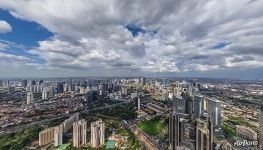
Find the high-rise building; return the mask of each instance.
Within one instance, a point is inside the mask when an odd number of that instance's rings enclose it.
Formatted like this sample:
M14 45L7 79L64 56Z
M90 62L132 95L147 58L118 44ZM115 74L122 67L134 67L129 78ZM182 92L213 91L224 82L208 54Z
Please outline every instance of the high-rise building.
M43 91L42 94L42 99L44 100L48 98L48 92L47 91Z
M105 124L101 119L99 120L91 123L91 146L94 147L98 147L102 145L104 145L105 141Z
M203 115L204 111L204 97L201 95L195 95L194 98L194 115L198 118L199 118Z
M27 85L27 80L23 79L22 82L21 86L22 85L24 87L28 86Z
M59 124L61 125L55 127L54 130L54 146L58 146L63 144L63 124Z
M181 86L179 81L176 81L176 84L174 90L174 96L180 96L181 94Z
M145 83L145 78L143 76L140 80L142 86L144 86L146 82Z
M258 133L259 131L258 136L259 150L262 150L263 148L263 105L261 105L261 107L258 113L259 126Z
M128 93L128 86L124 85L121 87L121 94L123 95L127 95Z
M35 80L31 80L31 85L36 85L36 81Z
M188 92L191 97L193 94L193 86L192 82L188 82Z
M8 94L13 94L15 91L15 87L10 86L6 89L8 90Z
M59 83L61 82L57 83L57 91L58 95L59 93L63 93L64 89L63 88L63 83Z
M171 150L175 150L179 147L186 143L187 139L186 134L186 120L181 117L184 115L176 112L172 112L169 117L169 149Z
M208 114L212 119L213 125L217 128L219 128L221 125L221 101L220 101L216 99L212 99L210 98L207 100L208 104Z
M73 123L73 146L78 148L85 145L87 142L87 124L85 120L83 119L81 120L80 120L77 122Z
M6 82L6 87L9 87L10 85L10 81L8 79Z
M173 105L174 109L176 109L176 112L181 113L185 113L185 99L181 96L175 96L177 97L173 97L173 103L174 107Z
M43 85L44 83L43 79L42 81L41 79L38 84L39 85Z
M27 92L27 104L30 104L34 102L34 96L32 92Z
M101 97L104 93L104 87L102 83L100 86L99 84L99 94Z
M176 150L176 149L179 145L179 119L180 121L179 115L175 113L171 113L169 119L169 149L172 150Z
M54 130L55 128L53 127L51 128L49 128L44 130L39 133L39 144L40 146L45 145L52 142L54 139Z
M140 96L138 96L137 101L137 109L140 110L140 102L141 104L140 100Z
M182 96L185 100L185 113L191 115L193 111L193 102L192 98L187 92L183 92L182 95Z
M83 87L79 87L79 93L81 94L85 94L86 93L86 89Z
M75 114L69 118L65 120L62 124L63 124L63 132L66 133L71 129L72 129L73 123L78 121L79 119L79 113L77 113Z
M213 124L212 126L209 120L204 120L206 121L199 119L197 119L196 132L196 150L213 150Z

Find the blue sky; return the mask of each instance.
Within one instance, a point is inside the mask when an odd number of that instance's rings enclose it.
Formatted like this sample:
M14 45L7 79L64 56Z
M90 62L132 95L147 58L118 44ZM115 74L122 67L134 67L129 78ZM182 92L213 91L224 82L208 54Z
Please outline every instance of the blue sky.
M0 77L34 77L97 76L142 76L183 76L255 78L262 78L263 70L263 64L262 60L263 53L262 38L263 2L245 0L241 2L237 0L230 1L226 0L204 1L193 1L187 0L182 2L170 0L162 2L155 0L149 2L143 1L124 2L120 1L100 1L91 3L87 1L66 1L36 0L20 1L10 0L0 2L0 67L5 69L0 69Z
M9 47L7 47L3 52L2 50L3 53L12 54L18 56L24 56L35 59L33 61L33 62L38 63L44 63L45 61L46 60L42 59L35 55L27 52L27 50L32 48L38 46L38 41L44 40L50 38L48 37L52 37L53 34L46 29L44 28L40 25L34 22L18 19L11 15L8 11L1 9L0 10L0 20L4 20L8 22L12 27L12 32L9 32L4 34L0 34L0 40L4 43L9 43Z

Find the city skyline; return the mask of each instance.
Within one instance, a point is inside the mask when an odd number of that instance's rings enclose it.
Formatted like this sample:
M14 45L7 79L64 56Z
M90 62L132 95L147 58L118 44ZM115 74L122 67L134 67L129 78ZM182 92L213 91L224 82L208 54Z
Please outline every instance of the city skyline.
M261 60L263 53L261 40L263 36L262 28L263 12L263 2L258 0L210 1L175 1L171 0L163 1L122 1L118 0L100 1L64 1L60 0L55 2L50 0L40 1L22 1L10 0L0 2L0 78L13 77L63 77L110 76L137 76L206 77L260 79L263 72L263 64Z

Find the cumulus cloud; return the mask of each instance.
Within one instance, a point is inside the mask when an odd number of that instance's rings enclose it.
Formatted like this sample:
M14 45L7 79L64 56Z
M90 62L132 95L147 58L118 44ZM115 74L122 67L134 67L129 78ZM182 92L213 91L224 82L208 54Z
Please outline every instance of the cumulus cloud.
M12 30L12 28L10 24L3 20L0 20L0 33L5 33L13 31Z
M263 37L263 1L258 0L254 1L248 0L215 0L211 1L203 0L187 0L181 1L167 0L163 1L155 0L136 1L116 0L79 1L69 0L59 0L55 1L51 0L30 0L24 1L16 0L0 1L0 8L8 10L11 14L19 19L36 22L55 34L53 37L44 41L39 41L39 46L30 50L30 53L37 55L46 61L45 66L71 69L96 68L118 70L135 70L139 72L173 72L196 71L204 71L233 68L262 67L263 45L262 41ZM135 37L127 28L127 26L132 24L141 28L145 32L138 32Z

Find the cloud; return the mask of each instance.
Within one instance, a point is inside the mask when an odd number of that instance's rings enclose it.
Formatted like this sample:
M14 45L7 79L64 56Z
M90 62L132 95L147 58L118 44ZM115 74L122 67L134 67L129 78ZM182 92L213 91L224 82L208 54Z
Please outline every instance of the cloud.
M5 33L13 31L12 30L12 28L10 24L3 20L0 20L0 33Z
M263 7L263 1L237 0L215 0L211 1L203 0L192 0L178 1L170 0L160 1L156 0L134 1L119 0L95 1L87 1L81 0L77 2L73 0L64 1L60 0L55 1L49 0L30 0L24 1L10 0L0 2L0 8L7 10L14 16L19 19L36 22L54 34L54 36L44 41L39 41L39 45L31 49L30 53L37 55L46 61L45 67L78 70L99 68L102 70L112 70L126 72L127 70L139 72L166 72L209 71L233 68L262 68L262 64L263 46L262 42L263 34L263 15L262 11ZM126 27L130 25L136 28L134 32Z

